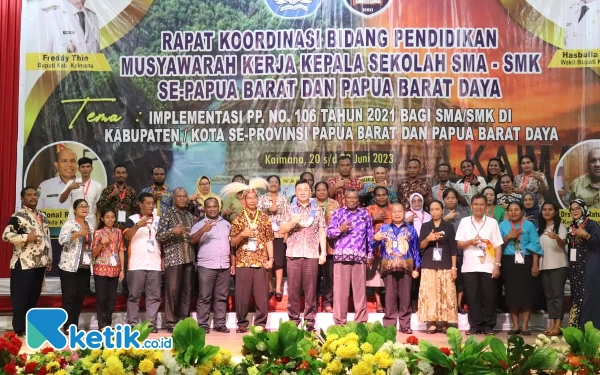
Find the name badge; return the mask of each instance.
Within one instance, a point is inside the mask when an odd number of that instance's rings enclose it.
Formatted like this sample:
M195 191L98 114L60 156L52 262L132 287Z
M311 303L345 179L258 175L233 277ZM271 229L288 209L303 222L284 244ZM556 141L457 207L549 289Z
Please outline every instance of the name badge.
M110 256L110 266L116 267L118 263L117 260L117 256L118 255L114 254Z
M438 247L434 247L436 248L433 248L433 261L441 261L442 259L442 248Z
M398 242L399 241L395 240L393 241L392 242L392 248L396 250L398 249Z
M519 250L515 252L515 264L524 264L525 262L524 258L524 254L522 250Z
M476 245L476 246L478 250L475 251L477 257L481 257L485 256L485 250L486 246L484 243L480 243Z
M147 239L147 248L148 252L152 252L151 253L155 252L155 243L154 239Z
M571 248L570 251L570 260L571 262L575 262L577 261L576 248Z
M126 212L122 210L119 210L118 213L117 217L117 221L120 222L124 223L126 220Z
M153 213L152 211L153 216L158 216L158 211L156 207L153 209Z
M278 232L279 230L279 223L275 221L272 221L272 229L274 232Z
M250 238L248 241L247 247L247 251L256 251L257 249L257 240L254 238Z
M91 259L90 254L89 252L84 252L83 257L83 259L82 264L87 265L89 265L91 263Z

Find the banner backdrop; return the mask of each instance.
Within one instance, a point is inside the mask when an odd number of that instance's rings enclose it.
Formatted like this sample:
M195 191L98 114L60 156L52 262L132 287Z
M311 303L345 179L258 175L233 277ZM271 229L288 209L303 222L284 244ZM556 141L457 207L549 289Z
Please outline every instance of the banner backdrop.
M473 159L477 175L486 176L487 160L498 156L512 176L521 173L518 158L528 153L550 184L546 199L560 202L582 194L591 206L599 207L600 158L594 158L600 127L600 0L520 0L118 0L24 1L23 10L20 111L20 184L46 186L73 173L73 165L61 168L56 151L70 147L78 158L88 156L94 160L94 178L104 186L112 181L113 166L125 163L129 172L128 183L138 191L151 184L150 166L165 165L169 187L184 186L191 195L201 174L210 177L216 192L237 173L248 177L280 174L287 195L301 172L313 171L317 181L333 176L339 156L351 155L357 176L370 176L375 165L389 167L391 180L401 180L410 157L422 160L423 174L434 181L436 164L449 162L456 179L462 159ZM47 198L41 205L51 217L55 235L69 208Z

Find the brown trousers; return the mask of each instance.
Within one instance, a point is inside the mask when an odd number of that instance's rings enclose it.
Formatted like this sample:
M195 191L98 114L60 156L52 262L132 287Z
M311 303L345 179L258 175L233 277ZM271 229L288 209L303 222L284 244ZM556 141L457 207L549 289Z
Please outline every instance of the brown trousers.
M238 327L243 328L248 327L249 323L247 316L250 304L250 297L254 295L255 307L254 325L265 327L268 317L268 280L269 272L266 268L236 267L235 286L235 301L237 321Z
M317 310L317 294L318 258L295 258L287 257L288 303L288 313L289 319L298 325L300 324L300 298L303 289L305 298L304 305L304 320L307 327L314 327Z
M346 325L348 309L348 298L350 294L350 288L352 285L352 290L355 314L355 321L361 323L366 323L368 318L366 294L366 265L363 263L347 262L334 262L334 281L333 285L334 291L334 299L333 314L335 325Z
M382 324L386 327L391 325L395 327L399 319L401 329L409 329L412 312L411 307L411 300L412 278L410 273L398 272L393 272L384 276L385 294L385 312Z

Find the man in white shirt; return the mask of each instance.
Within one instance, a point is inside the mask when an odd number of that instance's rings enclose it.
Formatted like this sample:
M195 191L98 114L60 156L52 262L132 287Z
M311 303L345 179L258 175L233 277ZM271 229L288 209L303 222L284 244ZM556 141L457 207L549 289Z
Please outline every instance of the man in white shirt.
M564 39L565 49L600 49L600 0L577 0L572 2L566 13L566 21Z
M86 220L89 224L95 228L97 228L96 211L96 206L102 191L102 185L98 182L91 179L91 174L93 170L93 160L87 157L83 157L78 160L79 170L82 178L76 178L67 182L59 198L59 202L62 203L69 202L69 215L68 219L73 219L74 215L72 203L78 199L85 199L90 208Z
M139 302L143 292L146 296L146 319L150 319L154 334L158 332L157 323L158 310L161 304L161 291L162 273L164 269L164 261L161 255L161 248L159 243L156 239L156 234L158 227L159 217L152 214L154 207L154 196L149 193L140 193L139 200L140 214L131 215L126 222L123 237L130 242L129 251L130 250L127 274L129 294L127 305L127 323L133 325L139 323Z
M68 210L72 205L68 202L60 202L59 198L67 183L75 178L77 167L77 156L70 148L64 148L57 153L57 160L54 164L58 172L58 176L49 179L42 182L37 189L39 198L38 203L38 208L42 210L53 209L57 209Z
M456 237L458 247L463 249L463 261L462 270L468 306L468 315L470 328L466 335L471 335L479 333L492 334L496 323L496 311L498 280L500 273L503 240L496 220L485 215L487 199L481 194L475 194L471 201L471 208L473 215L462 219L457 230Z
M36 51L48 53L100 53L100 36L98 19L95 13L85 6L86 0L63 0L54 2L56 3L41 9L37 23L39 35L31 47L31 51Z

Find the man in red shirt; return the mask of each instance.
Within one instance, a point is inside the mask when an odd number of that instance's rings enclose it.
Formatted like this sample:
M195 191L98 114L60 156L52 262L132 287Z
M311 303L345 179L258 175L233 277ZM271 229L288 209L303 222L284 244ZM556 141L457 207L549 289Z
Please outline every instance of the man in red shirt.
M350 156L344 155L338 158L338 169L339 175L332 178L328 181L329 191L328 189L329 198L336 199L341 208L345 205L344 196L346 189L351 188L362 190L364 184L357 178L352 176L352 162Z

